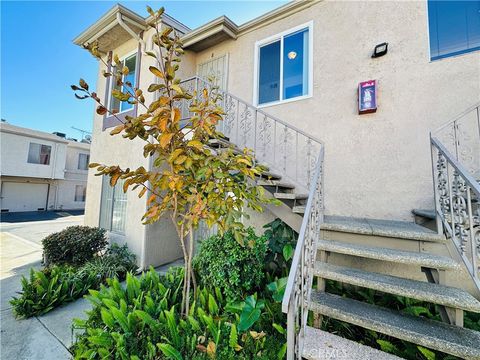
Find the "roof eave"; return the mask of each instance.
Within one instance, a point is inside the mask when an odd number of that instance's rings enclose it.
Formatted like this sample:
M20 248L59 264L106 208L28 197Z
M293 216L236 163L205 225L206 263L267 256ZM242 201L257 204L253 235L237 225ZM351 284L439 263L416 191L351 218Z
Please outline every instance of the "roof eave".
M89 27L79 35L73 40L75 45L82 46L93 41L97 38L105 33L114 26L117 22L117 13L120 13L125 19L127 21L142 29L146 29L147 25L145 19L141 16L132 11L125 7L119 4L117 4L113 7L97 21Z

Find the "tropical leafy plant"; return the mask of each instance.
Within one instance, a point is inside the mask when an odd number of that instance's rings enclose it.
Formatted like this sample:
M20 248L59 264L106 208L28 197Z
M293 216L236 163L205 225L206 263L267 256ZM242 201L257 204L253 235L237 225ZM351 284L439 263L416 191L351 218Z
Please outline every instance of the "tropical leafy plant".
M252 227L243 232L243 245L236 241L233 232L229 231L222 235L218 234L211 237L201 242L200 250L194 261L195 268L198 273L201 284L211 289L219 288L229 301L241 300L246 295L255 291L259 290L264 279L264 265L267 252L267 242L264 236L257 237Z
M152 223L166 216L171 218L177 230L183 252L186 267L182 305L182 313L188 313L191 283L196 286L192 264L194 253L193 231L202 220L209 226L217 225L220 232L231 230L237 241L241 242L243 225L239 220L246 207L262 212L261 202L265 201L262 188L250 181L264 169L255 165L251 152L246 148L242 154L234 154L231 149L218 153L208 146L210 139L224 138L215 128L224 113L218 102L220 98L217 87L200 89L195 93L189 93L180 85L181 81L177 76L183 51L179 35L171 28L162 28L161 19L164 9L154 11L147 6L150 17L148 24L154 31L153 41L156 47L155 51L147 51L146 55L152 57L157 65L148 67L156 80L148 88L156 100L147 105L142 90L124 79L130 70L120 62L117 55L112 56L115 65L113 73L105 71L104 75L111 78L124 91L114 90L111 94L121 102L135 104L138 109L137 117L126 116L124 120L117 116L118 109L109 109L83 79L71 87L79 99L91 98L98 104L97 114L115 116L120 124L111 131L111 135L120 134L126 139L144 142L143 155L147 158L152 158L154 167L150 170L143 167L133 169L112 165L91 163L90 167L96 168L99 175L110 176L110 183L113 187L119 179L124 179L124 191L139 189L138 197L148 194L147 209L143 217L145 223ZM181 104L191 99L189 111L192 115L186 124L181 124ZM97 42L85 47L109 69L106 59L99 51Z
M46 265L53 264L67 264L76 266L81 265L90 260L97 254L105 249L108 243L105 234L105 230L97 227L79 226L70 226L59 232L51 234L42 240L44 261Z
M284 328L280 325L258 328L262 325L261 316L265 314L266 302L251 296L235 305L229 305L219 290L213 291L203 288L199 289L197 300L192 302L188 317L182 318L180 311L181 293L183 288L184 270L180 268L173 268L165 275L160 275L151 269L139 278L127 275L126 286L122 287L116 279L108 280L108 287L102 286L99 291L90 291L88 298L93 306L86 320L75 320L74 326L85 331L78 336L72 350L75 359L98 359L102 358L115 359L238 359L242 360L283 358L284 354L283 344Z
M268 251L266 259L266 269L272 276L287 276L290 269L290 266L297 240L298 235L295 231L279 218L278 218L273 221L264 225L265 230L264 235L267 239L268 243Z
M22 287L19 297L15 297L10 301L16 316L25 318L44 314L65 303L73 301L85 295L89 289L95 289L108 278L116 277L121 279L125 278L127 272L136 270L135 256L129 252L127 246L112 245L102 256L98 256L87 262L83 266L77 267L69 265L53 265L38 271L31 269L29 278L22 277L21 281Z

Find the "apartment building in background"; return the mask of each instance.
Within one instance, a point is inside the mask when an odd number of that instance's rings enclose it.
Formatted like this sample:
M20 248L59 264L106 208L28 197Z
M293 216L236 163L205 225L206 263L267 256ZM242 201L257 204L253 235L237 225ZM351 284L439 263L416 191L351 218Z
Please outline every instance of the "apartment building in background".
M0 190L1 212L15 212L84 209L86 197L87 178L90 155L90 143L67 139L64 134L58 133L53 134L25 128L2 122L0 126L0 143L1 151L0 178L1 186Z

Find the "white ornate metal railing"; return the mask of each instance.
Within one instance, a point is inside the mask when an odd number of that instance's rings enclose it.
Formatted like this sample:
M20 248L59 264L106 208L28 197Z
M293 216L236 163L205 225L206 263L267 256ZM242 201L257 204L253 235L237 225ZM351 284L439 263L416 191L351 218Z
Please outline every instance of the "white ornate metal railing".
M318 155L314 175L310 187L308 199L288 279L282 303L282 311L287 314L287 360L300 359L302 358L303 341L309 312L308 305L312 288L313 276L311 272L316 259L317 248L316 243L320 236L320 229L324 219L323 169L324 151L323 146Z
M439 232L445 232L451 239L476 285L480 289L480 174L480 128L479 103L450 122L431 134L432 167L435 195L435 208Z
M260 109L221 89L216 89L221 98L221 104L225 112L224 119L219 125L219 130L234 144L241 148L248 148L253 150L257 162L268 166L272 172L278 173L282 178L290 180L301 191L308 192L319 152L323 147L323 143L318 139L295 127L275 117L268 114ZM181 81L181 86L192 95L196 90L205 88L211 89L213 85L209 82L197 76ZM191 115L189 111L190 101L183 101L180 105L183 119L187 120Z

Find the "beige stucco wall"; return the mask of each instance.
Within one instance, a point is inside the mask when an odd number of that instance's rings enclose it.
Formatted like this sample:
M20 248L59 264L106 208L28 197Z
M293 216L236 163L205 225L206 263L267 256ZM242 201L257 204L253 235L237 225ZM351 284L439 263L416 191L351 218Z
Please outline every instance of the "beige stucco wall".
M324 1L309 8L206 50L197 55L197 63L229 53L228 91L252 103L253 96L254 48L255 42L313 20L313 98L264 108L265 111L280 118L325 141L325 202L327 214L390 219L412 220L411 208L433 208L433 202L429 142L429 132L478 101L480 97L480 53L476 52L432 62L429 57L427 6L426 1L408 2L367 1L359 2ZM357 86L360 81L378 79L378 110L376 114L357 115ZM370 59L374 46L385 41L389 43L389 52L385 57Z
M161 221L154 225L144 225L141 219L146 210L146 201L148 194L141 199L137 197L138 191L128 191L127 196L126 222L125 235L109 234L111 241L128 244L129 249L137 255L137 260L140 267L144 268L151 265L156 266L173 261L181 257L181 250L171 221ZM133 169L141 167L150 168L150 159L143 158L143 150L144 142L140 140L131 141L123 138L119 135L115 136L110 135L110 129L102 131L103 117L95 114L94 119L90 162L111 165L118 165L123 168L129 167ZM90 169L88 179L85 224L98 227L101 201L102 178L95 175L95 169ZM146 56L141 56L140 88L145 89L153 82L153 75L148 71L148 67L153 64L153 60ZM121 57L136 50L139 43L132 39L115 49L114 53ZM101 71L104 67L100 64L96 91L100 98L104 99L106 83ZM145 91L146 104L151 103L154 95ZM143 38L149 40L151 33L146 33ZM138 109L141 114L142 109Z

